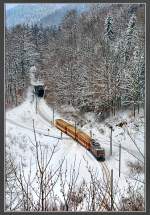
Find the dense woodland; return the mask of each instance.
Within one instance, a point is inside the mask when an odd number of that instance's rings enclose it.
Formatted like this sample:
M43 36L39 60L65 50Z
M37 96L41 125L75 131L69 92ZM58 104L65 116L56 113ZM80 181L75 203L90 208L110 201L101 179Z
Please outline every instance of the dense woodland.
M5 33L5 98L6 108L11 108L19 105L25 100L28 88L31 84L31 78L35 76L35 80L41 80L46 87L45 95L45 99L49 106L54 106L59 110L62 106L73 107L81 113L93 111L101 121L110 114L115 115L118 110L130 108L133 110L134 116L139 112L141 107L144 107L145 97L145 12L144 4L112 4L103 8L100 4L91 4L90 9L79 14L76 10L72 10L68 11L62 20L61 24L55 26L47 27L41 24L28 25L26 24L16 25L13 27L6 26ZM136 146L136 150L140 151L138 143L135 139L135 134L141 133L139 140L144 143L144 131L139 127L143 123L144 130L144 121L140 117L140 123L128 121L135 127L136 133L132 133L133 127L127 127L118 132L113 140L114 159L119 161L119 153L116 157L115 151L116 141L120 142L119 143L120 154L122 161L124 153L132 158L136 159L136 162L128 162L129 176L126 181L127 189L122 192L118 183L118 178L110 185L110 181L109 168L107 170L107 165L99 166L102 170L102 176L98 177L97 172L90 166L91 164L84 158L89 175L89 183L83 179L78 187L80 167L75 156L75 158L70 169L68 168L69 164L65 158L59 160L59 164L57 169L52 161L59 149L57 147L63 144L63 140L58 140L57 144L52 147L53 141L49 138L47 142L43 142L43 135L36 135L37 121L33 119L33 131L34 135L33 139L27 133L21 130L17 134L16 129L12 129L15 124L7 124L6 129L6 149L5 174L6 188L5 195L7 211L120 211L144 211L145 206L144 193L144 179L140 180L141 175L144 174L144 155L142 154L142 161L131 152L130 148L125 151L125 147L121 147L120 140L125 143L129 140L132 145ZM107 137L107 129L114 131L106 122L104 126L97 131ZM27 110L22 117L24 124L26 118L28 127L30 114ZM24 156L25 152L30 152L32 157L30 162L28 154L28 159ZM121 128L120 118L113 124ZM125 139L125 131L129 137L131 139ZM56 194L59 187L61 197ZM109 138L107 138L105 147L109 143ZM67 157L64 150L62 155ZM110 135L110 142L112 142L112 135ZM9 114L8 120L12 120ZM21 160L17 165L17 159ZM78 150L76 154L81 154ZM27 160L31 163L29 166ZM26 174L29 169L28 176ZM110 187L113 188L110 192Z
M93 4L89 11L84 12L79 15L76 10L70 10L65 16L59 26L44 27L41 25L18 25L11 28L6 27L5 36L5 54L6 102L6 107L16 106L21 103L25 95L27 87L30 85L30 73L32 66L36 66L36 78L42 80L47 87L46 94L46 99L49 104L53 104L57 107L61 105L71 105L82 112L91 111L105 113L111 112L115 115L116 110L129 106L133 108L134 112L144 105L145 67L145 28L144 5L124 4L113 4L109 7L102 8L97 4Z

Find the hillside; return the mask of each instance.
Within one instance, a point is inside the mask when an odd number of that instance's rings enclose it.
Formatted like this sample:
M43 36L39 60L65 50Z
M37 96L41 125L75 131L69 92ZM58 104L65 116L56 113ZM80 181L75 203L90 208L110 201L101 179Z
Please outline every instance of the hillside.
M88 9L88 5L84 4L69 4L65 3L59 4L34 4L27 3L25 4L19 4L16 6L6 11L6 26L8 27L12 27L18 24L27 24L31 25L36 24L43 24L43 26L58 25L62 20L62 19L67 12L68 11L72 9L74 9L78 11L80 13L83 11Z
M99 3L91 4L40 4L21 4L7 10L8 27L5 31L5 89L6 127L5 132L6 136L5 161L6 202L5 207L7 211L93 211L97 212L108 211L144 211L145 207L145 121L144 117L145 97L145 4L103 4ZM59 129L55 127L55 119L62 119L79 129L74 129L60 120L56 121Z
M118 112L115 117L111 117L101 123L97 123L94 118L92 113L85 116L86 120L81 129L88 134L92 131L93 138L98 140L105 149L106 157L106 161L101 163L96 160L93 155L82 146L71 138L65 134L61 135L60 131L51 124L52 120L52 109L48 107L43 98L38 100L38 110L36 114L36 100L34 99L30 90L26 99L23 104L11 110L6 112L6 127L7 155L11 154L13 160L16 167L18 176L24 174L23 179L23 184L28 180L33 181L31 186L35 189L29 194L31 195L35 205L38 204L38 200L37 196L39 195L38 187L37 168L35 140L33 122L34 121L36 140L39 144L40 149L39 157L43 156L43 163L48 159L47 156L52 157L48 165L48 171L51 171L54 176L53 180L54 186L50 191L47 199L51 200L50 208L54 202L56 197L58 197L56 201L59 208L59 202L65 204L63 195L67 195L78 191L84 183L85 188L92 185L91 177L96 177L95 180L99 181L98 188L101 183L104 194L108 192L105 186L109 184L111 168L113 169L114 177L114 207L121 208L121 202L123 197L128 198L128 186L134 186L134 190L138 189L139 195L144 196L144 161L142 156L137 149L133 141L135 141L143 155L144 153L144 118L143 111L135 118L133 117L132 112L128 111ZM81 203L77 205L76 211L92 210L87 204L88 191L84 191L82 194L86 193ZM110 131L108 124L113 126L113 153L110 157ZM119 178L119 145L121 142L121 173ZM127 121L127 126L123 128L115 126L122 121ZM55 119L60 118L66 119L62 114L55 112ZM19 181L15 181L13 189L19 189L15 186L19 186ZM73 124L75 123L67 117L67 121ZM100 209L106 211L107 204ZM10 204L9 194L7 198L7 204ZM69 202L69 210L74 210ZM100 201L98 196L95 197L95 201ZM75 177L76 181L72 181L71 177ZM14 201L11 207L15 208L15 203ZM19 174L19 168L20 164L22 169ZM61 168L59 170L61 162L63 162ZM69 184L74 187L70 189ZM53 148L55 148L55 150L52 155ZM63 187L62 183L64 183L65 191ZM92 196L92 191L88 195ZM14 194L11 198L16 198ZM95 206L95 211L99 208ZM72 114L69 115L72 119Z
M48 15L43 17L44 18L41 18L39 22L38 23L38 24L42 24L42 25L47 27L48 26L55 25L59 25L62 21L64 17L67 13L68 11L72 10L76 10L78 13L79 14L83 12L88 10L89 9L89 5L83 4L67 4L61 8L55 10L55 11Z

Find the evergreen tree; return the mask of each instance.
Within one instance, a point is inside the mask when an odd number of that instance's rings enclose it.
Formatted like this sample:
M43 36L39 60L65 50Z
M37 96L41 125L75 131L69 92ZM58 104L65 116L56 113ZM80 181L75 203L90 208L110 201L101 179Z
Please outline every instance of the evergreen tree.
M108 39L112 40L114 39L113 24L113 17L110 15L108 15L105 21L105 34L107 37L105 38L110 38Z

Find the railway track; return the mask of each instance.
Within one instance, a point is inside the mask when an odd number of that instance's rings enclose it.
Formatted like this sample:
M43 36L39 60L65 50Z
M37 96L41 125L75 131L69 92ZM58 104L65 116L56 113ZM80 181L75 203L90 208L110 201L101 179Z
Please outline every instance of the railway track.
M27 127L21 124L17 123L13 120L7 118L6 120L12 124L13 124L19 127L29 130L29 131L34 132L34 129L32 128ZM50 137L57 139L63 139L61 137L57 136L50 135L46 134L43 132L39 131L36 129L35 128L35 133L38 134L39 134Z
M40 108L40 104L38 103L40 103L40 99L38 99L37 102L37 111L40 116L47 122L52 126L54 126L52 121L48 119L45 115L45 113L44 115Z
M111 177L109 169L106 163L107 162L98 162L100 163L103 175L103 190L105 190L104 193L102 193L103 196L100 207L102 210L102 208L106 209L106 207L109 211L109 206L111 191Z
M130 149L130 150L127 148L123 146L121 146L121 149L127 152L127 153L131 155L142 163L144 163L143 156L144 156L140 151L139 149L138 151L138 155L136 152L136 155L134 151ZM115 147L119 148L119 146L118 142L113 139L113 147ZM111 138L105 137L105 142L102 143L106 143L104 144L109 145L110 139ZM131 139L134 143L135 145L135 142L132 138L129 132L127 127L125 127L125 130L130 137ZM100 130L98 126L95 127L98 129L99 133L100 131ZM139 156L140 154L140 158ZM136 147L137 149L137 146Z
M47 122L51 125L53 125L52 121L48 120L42 112L38 109L38 112L41 117Z

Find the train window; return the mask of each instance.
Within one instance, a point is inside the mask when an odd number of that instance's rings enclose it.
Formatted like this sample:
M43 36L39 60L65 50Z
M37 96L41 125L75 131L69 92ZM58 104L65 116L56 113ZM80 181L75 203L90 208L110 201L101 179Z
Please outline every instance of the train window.
M57 125L57 126L62 127L58 122Z
M78 139L83 142L81 143L85 146L87 146L88 145L89 147L89 143L88 142L81 138Z
M79 139L84 140L82 141L88 142L88 140L82 136L80 135L82 134L77 135L79 136Z
M75 132L71 130L71 129L67 127L68 132L71 132L69 133L74 134Z
M72 132L74 132L73 129L74 128L69 128L68 130Z
M91 143L95 146L99 146L101 145L97 142Z
M57 122L57 123L60 127L65 128L65 125L60 122Z
M94 149L97 151L100 151L101 149L102 148L98 147Z
M81 138L78 139L84 143L85 141Z
M98 150L97 153L99 155L104 155L104 151Z
M58 121L56 121L58 125L60 125L62 124Z
M58 124L59 127L63 128L61 124Z
M79 138L79 139L85 142L85 139L84 139L80 137Z

